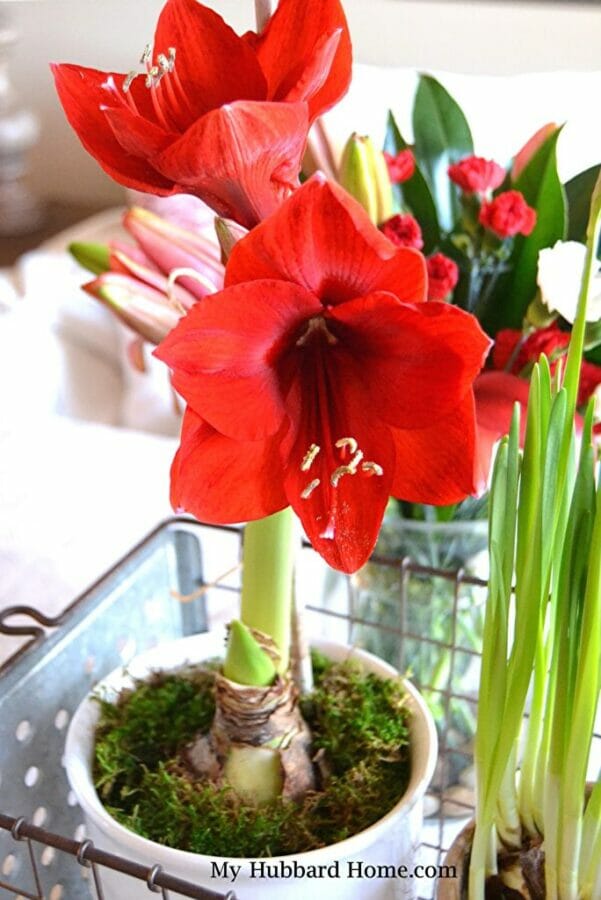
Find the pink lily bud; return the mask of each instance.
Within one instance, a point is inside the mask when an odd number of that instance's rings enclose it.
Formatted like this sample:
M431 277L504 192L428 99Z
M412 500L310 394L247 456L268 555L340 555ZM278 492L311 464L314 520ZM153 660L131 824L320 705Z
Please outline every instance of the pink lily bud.
M124 225L136 240L139 246L153 264L166 275L176 269L190 269L197 273L198 278L187 277L182 274L181 283L192 296L199 299L220 289L223 284L224 269L221 263L220 250L214 237L188 231L142 208L134 207L124 215Z
M82 287L84 290L104 304L126 325L144 339L153 344L159 344L178 323L183 310L170 300L168 295L153 287L129 276L116 272L107 272Z

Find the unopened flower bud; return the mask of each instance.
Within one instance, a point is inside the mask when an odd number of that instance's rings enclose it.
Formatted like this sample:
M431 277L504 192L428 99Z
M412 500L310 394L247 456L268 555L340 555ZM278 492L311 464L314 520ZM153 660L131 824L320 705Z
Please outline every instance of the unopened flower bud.
M388 219L392 213L392 190L389 173L383 153L375 148L370 138L353 134L349 139L344 149L340 166L339 180L343 187L364 207L370 218L376 225Z

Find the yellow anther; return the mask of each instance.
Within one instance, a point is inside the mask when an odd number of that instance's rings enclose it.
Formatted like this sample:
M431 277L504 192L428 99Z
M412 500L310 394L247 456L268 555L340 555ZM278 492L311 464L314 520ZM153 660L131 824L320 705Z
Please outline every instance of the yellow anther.
M315 459L320 451L320 447L314 443L310 445L309 449L303 458L301 465L301 471L309 471Z
M301 499L308 499L314 490L318 487L320 483L320 479L314 479L307 485L301 493Z
M383 468L378 464L374 462L370 461L365 461L361 467L362 471L369 475L383 476Z
M354 455L348 466L351 470L353 474L357 471L358 466L363 459L364 454L361 450L357 450Z
M139 62L143 65L147 64L150 61L152 52L152 45L149 43L145 45L145 46Z
M335 488L337 487L339 482L343 476L347 475L351 475L355 474L356 470L349 465L345 465L337 468L332 474L330 479L331 485Z
M346 475L355 475L363 457L363 451L358 450L348 465L340 466L332 473L330 481L332 486L336 488L342 477Z
M154 87L160 80L163 74L163 73L158 66L152 66L148 71L145 83L146 87L149 88Z
M122 88L122 92L127 93L130 88L132 83L139 73L138 74L135 70L131 70L128 74L123 83Z
M358 444L356 440L352 437L344 437L339 440L335 443L335 447L339 449L344 450L348 449L349 454L351 455L355 454L358 448Z

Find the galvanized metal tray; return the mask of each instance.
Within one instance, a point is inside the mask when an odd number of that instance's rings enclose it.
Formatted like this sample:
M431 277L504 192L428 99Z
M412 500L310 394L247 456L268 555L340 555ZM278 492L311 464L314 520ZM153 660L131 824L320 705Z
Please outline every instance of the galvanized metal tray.
M99 679L143 650L165 640L202 631L217 617L228 617L236 604L239 584L240 532L235 528L207 528L183 517L164 522L56 619L47 619L34 609L19 607L0 612L0 633L19 634L29 640L0 670L0 896L54 900L83 900L92 896L103 897L102 869L105 865L146 881L149 891L168 897L170 889L183 896L212 899L225 896L179 881L157 867L146 869L132 861L109 856L86 840L80 811L68 785L61 761L67 724L77 705ZM402 669L411 668L412 655L423 645L447 655L447 669L443 681L429 687L437 694L442 715L439 723L440 759L435 787L429 799L438 812L426 822L421 859L424 865L440 865L444 851L471 811L469 803L455 797L453 817L444 812L451 767L461 755L463 767L471 762L469 748L459 749L452 738L451 713L454 703L475 704L475 695L461 696L455 678L464 658L477 661L477 648L462 645L456 622L464 591L483 590L484 582L465 573L444 571L403 559L377 559L373 563L396 575L395 622L383 623L359 602L362 587L355 579L333 578L310 548L305 548L300 568L302 594L309 597L307 617L310 632L358 643L371 633L383 634L393 642L395 661ZM444 580L451 591L447 627L442 635L411 633L406 612L406 596L413 580L436 577ZM433 897L433 878L424 878L419 885L420 898Z

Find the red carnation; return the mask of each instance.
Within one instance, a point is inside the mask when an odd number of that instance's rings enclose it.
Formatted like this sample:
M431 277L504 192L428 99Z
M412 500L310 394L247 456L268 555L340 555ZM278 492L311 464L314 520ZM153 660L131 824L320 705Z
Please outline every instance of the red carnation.
M601 366L595 364L584 360L581 365L579 390L578 399L578 406L586 404L597 387L601 382Z
M153 44L142 55L145 72L113 73L66 64L52 66L57 90L68 120L84 146L110 176L124 186L159 195L194 193L220 214L250 228L269 214L298 186L298 175L310 123L341 99L352 77L350 36L340 0L282 0L260 35L251 32L239 37L216 12L194 0L167 0L158 21Z
M516 375L527 374L528 368L538 361L541 354L545 354L549 359L551 372L555 372L560 356L565 358L570 340L570 333L560 329L556 322L549 326L533 332L526 337L521 331L513 329L503 329L497 333L492 354L492 361L495 369L502 369ZM584 360L581 365L578 406L585 404L601 381L601 366Z
M428 301L444 301L454 289L459 279L459 269L457 265L453 260L441 253L436 253L428 258L426 261L428 276Z
M466 193L486 194L500 186L505 177L505 169L494 161L475 156L470 156L448 167L449 178Z
M389 219L380 226L381 230L392 243L399 247L412 248L417 250L421 250L423 246L423 242L421 229L416 219L409 214L396 214Z
M364 563L374 547L389 496L441 505L455 502L473 491L476 444L473 386L489 343L474 317L447 303L426 303L425 259L415 250L394 247L372 224L363 209L338 186L316 175L300 188L279 210L236 244L226 267L225 289L196 303L155 352L173 369L173 384L187 402L180 447L172 467L172 502L207 522L236 522L260 518L292 505L315 548L333 566L350 573Z
M553 369L553 362L556 357L566 351L570 340L570 333L561 330L555 322L546 328L539 329L524 337L523 331L512 329L503 329L499 331L496 337L492 355L493 366L497 369L503 369L517 375L521 374L527 366L536 362L543 353L549 358Z
M479 220L481 224L501 238L511 237L520 234L526 236L531 233L536 223L537 217L536 211L527 204L522 193L518 191L512 190L500 194L491 201L483 203L479 215Z
M394 184L400 184L410 179L413 175L415 171L415 159L413 153L410 149L400 150L399 154L393 155L385 151L384 156L386 161L391 182Z

